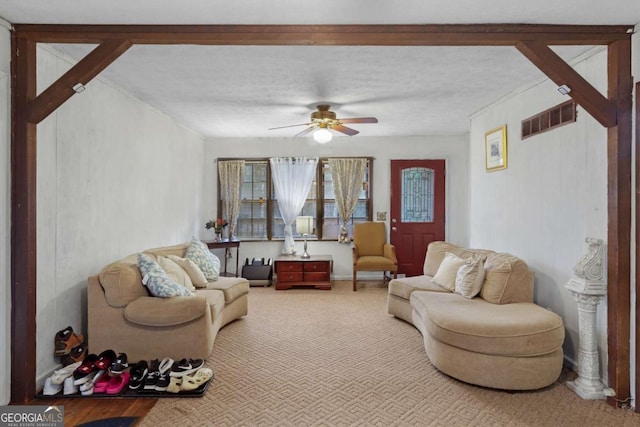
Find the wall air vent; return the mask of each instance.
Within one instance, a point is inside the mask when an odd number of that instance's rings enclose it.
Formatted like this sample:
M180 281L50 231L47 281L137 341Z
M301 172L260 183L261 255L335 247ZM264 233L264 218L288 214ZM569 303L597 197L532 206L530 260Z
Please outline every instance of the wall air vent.
M571 100L551 108L536 115L523 120L521 124L521 139L525 139L535 135L576 121L576 105L575 101Z

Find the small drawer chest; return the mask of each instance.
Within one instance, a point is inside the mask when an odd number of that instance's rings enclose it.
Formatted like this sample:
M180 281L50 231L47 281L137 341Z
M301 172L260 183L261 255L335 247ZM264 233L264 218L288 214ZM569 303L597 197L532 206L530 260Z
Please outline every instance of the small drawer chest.
M333 260L331 255L319 255L308 258L302 258L299 256L285 256L284 255L275 259L276 285L276 290L282 290L289 289L293 287L313 287L318 289L331 290L331 276Z

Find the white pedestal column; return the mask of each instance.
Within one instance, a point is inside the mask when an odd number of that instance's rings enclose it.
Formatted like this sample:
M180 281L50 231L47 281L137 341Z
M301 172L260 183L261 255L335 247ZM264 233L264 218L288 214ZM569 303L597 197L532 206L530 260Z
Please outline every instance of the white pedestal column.
M600 378L600 369L597 342L597 330L596 326L597 312L597 306L606 294L606 284L602 281L603 275L603 241L598 239L587 238L588 251L574 267L574 275L565 286L573 295L578 305L579 337L578 370L578 378L574 381L568 382L567 386L584 399L602 399L606 397L604 392L605 388Z

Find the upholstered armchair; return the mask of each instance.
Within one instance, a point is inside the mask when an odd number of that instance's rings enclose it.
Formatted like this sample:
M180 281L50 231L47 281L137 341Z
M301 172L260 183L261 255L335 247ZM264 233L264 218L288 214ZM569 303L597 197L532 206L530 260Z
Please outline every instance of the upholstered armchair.
M366 222L364 223L354 224L353 239L353 291L357 291L356 280L357 271L383 271L383 279L387 280L386 271L393 273L393 277L397 279L398 264L395 251L395 246L387 243L386 238L385 222Z

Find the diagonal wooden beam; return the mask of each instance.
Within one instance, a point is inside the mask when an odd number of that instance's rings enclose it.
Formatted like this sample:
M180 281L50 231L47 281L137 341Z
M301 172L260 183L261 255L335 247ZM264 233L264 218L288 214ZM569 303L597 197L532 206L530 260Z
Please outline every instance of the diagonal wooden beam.
M521 41L516 44L516 48L522 53L547 76L558 85L566 85L571 89L570 96L600 123L607 128L615 126L617 122L616 114L616 105L603 95L544 43L539 41Z
M131 47L132 43L128 40L111 40L102 43L39 95L36 99L29 103L28 110L28 121L36 125L54 111L74 94L73 86L78 83L85 85L95 77L127 50Z

